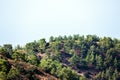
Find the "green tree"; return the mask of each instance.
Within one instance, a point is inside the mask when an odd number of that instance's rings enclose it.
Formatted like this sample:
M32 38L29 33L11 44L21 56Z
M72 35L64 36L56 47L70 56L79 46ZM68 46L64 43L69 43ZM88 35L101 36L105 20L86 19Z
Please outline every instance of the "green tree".
M73 39L76 40L78 40L79 36L79 34L75 35L73 35Z
M41 52L45 52L46 47L46 43L45 39L40 39L40 47L39 45Z
M7 80L6 76L7 78L7 76L5 72L0 71L0 80Z
M66 35L63 37L65 41L67 40L67 36Z
M55 41L53 36L51 36L49 40L49 42L54 42Z
M0 71L6 72L7 73L10 69L11 67L8 61L4 59L0 58Z
M26 57L24 56L26 56L26 52L23 50L17 50L13 53L12 58L14 58L16 62L18 60L22 61L26 61Z
M96 55L96 68L100 70L103 70L104 68L103 64L103 60L101 56L102 55Z
M117 80L119 76L119 74L116 68L115 70L112 77L113 80Z
M86 57L86 62L90 64L91 65L94 63L95 59L94 54L92 53L88 53Z
M75 71L73 71L69 68L62 68L61 72L63 73L62 76L62 80L66 79L67 80L79 80L79 77Z
M17 50L22 50L23 48L19 45L18 45L14 48Z
M27 61L32 64L34 65L38 65L39 63L39 62L36 55L34 54L29 54L27 57Z
M78 56L74 53L72 57L69 59L70 63L70 65L74 66L78 66L76 65L80 64L80 57Z
M105 60L104 63L104 65L106 68L113 65L114 64L110 62L113 62L113 56L109 54L106 54L106 56L104 60Z
M4 44L3 47L8 54L12 55L13 51L12 46L11 44Z
M102 39L100 39L100 44L99 44L101 49L104 51L107 51L105 50L109 49L113 47L113 40L109 37L105 37Z
M18 75L20 75L19 70L15 68L11 68L8 74L7 75L7 79L10 80L20 80L20 76Z
M39 51L39 47L40 43L36 41L28 43L25 45L25 50L29 53L34 52L32 53L37 53Z
M5 49L1 47L0 48L0 55L6 56L5 51Z
M114 67L117 68L118 66L118 62L116 58L114 60Z

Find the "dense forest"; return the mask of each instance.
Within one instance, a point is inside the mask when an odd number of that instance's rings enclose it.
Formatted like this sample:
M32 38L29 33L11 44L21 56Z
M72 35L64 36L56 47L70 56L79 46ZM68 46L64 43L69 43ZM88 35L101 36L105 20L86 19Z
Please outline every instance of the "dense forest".
M11 44L5 44L1 46L0 47L0 80L120 80L120 40L115 38L114 39L110 37L99 37L95 35L90 35L82 36L78 35L75 35L71 36L60 36L56 37L50 36L48 43L44 38L39 40L27 43L22 47L19 45L13 48Z

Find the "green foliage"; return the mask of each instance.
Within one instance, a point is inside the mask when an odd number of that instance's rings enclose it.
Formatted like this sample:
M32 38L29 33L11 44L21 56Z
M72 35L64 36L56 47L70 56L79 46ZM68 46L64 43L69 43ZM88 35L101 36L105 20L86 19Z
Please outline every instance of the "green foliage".
M18 44L15 48L15 50L22 50L23 48L19 45Z
M5 55L5 49L1 47L0 48L0 55Z
M45 52L46 47L46 43L45 39L40 39L40 44L39 49L40 47L41 52Z
M86 58L86 62L90 63L88 64L93 64L95 60L94 61L95 58L93 53L89 53Z
M1 56L10 58L11 57L9 53L13 54L12 53L12 52L7 51L4 47L0 47L0 54Z
M19 74L19 70L15 68L11 68L8 74L7 75L7 79L10 80L20 80Z
M117 68L118 66L118 62L116 58L114 60L114 67Z
M50 59L43 59L42 58L41 63L39 66L47 72L48 72L58 77L62 80L75 80L73 79L78 80L79 78L75 71L73 71L69 68L64 67L62 64L55 60L56 61L54 61Z
M96 55L96 68L100 70L102 70L104 68L103 61L101 55Z
M54 42L54 37L52 35L49 40L49 42Z
M5 72L0 71L0 80L6 80L7 75L6 74Z
M27 57L27 61L32 64L34 65L38 65L39 62L36 55L34 54L29 54Z
M15 60L16 61L27 62L34 65L38 66L39 64L39 67L62 80L84 80L88 79L89 80L93 78L93 76L94 76L96 80L116 80L120 79L119 75L120 71L120 40L118 39L113 39L109 37L107 37L99 38L98 36L94 35L81 36L77 34L77 35L70 36L66 36L62 37L63 36L55 37L51 36L48 43L44 38L37 41L34 41L26 44L23 48L18 45L15 49L13 49L11 44L6 44L2 46L0 46L0 73L4 80L5 79L4 77L5 73L8 77L6 78L11 78L11 79L15 78L16 79L20 76L17 75L20 73L15 74L15 72L19 72L20 71L12 68L10 71L11 66L10 66L8 61L3 58L10 58ZM84 73L84 70L86 73L86 68L89 72L89 69L91 74L86 74L85 73L86 77L83 76L79 78L78 75L79 72ZM27 77L33 76L28 73L30 72L29 71L25 74L29 76ZM17 78L13 75L9 75L14 73L17 77L18 76ZM31 79L35 78L34 77L34 74L33 77ZM91 71L92 69L93 71L93 72ZM37 58L39 57L40 59Z
M61 74L60 77L61 80L79 80L79 76L77 75L75 71L73 71L69 68L64 68L66 67L62 68L62 69L59 74Z
M75 66L77 66L78 63L79 65L80 61L80 57L78 56L74 53L72 57L69 59L70 65Z
M8 54L12 55L13 51L12 45L10 44L4 44L3 47Z
M39 45L41 44L36 41L28 43L25 45L25 50L29 53L34 52L35 53L39 51Z
M96 76L97 80L101 80L99 79L106 80L118 80L119 76L118 70L117 69L113 70L112 67L110 67L104 71L99 72Z
M8 61L4 59L0 58L0 71L6 72L6 74L9 70L11 66L10 65Z
M81 76L79 80L86 80L86 77L82 76Z
M25 55L26 57L26 54L24 50L17 50L13 53L12 58L16 60L15 61L19 60L20 61L25 61L26 60Z

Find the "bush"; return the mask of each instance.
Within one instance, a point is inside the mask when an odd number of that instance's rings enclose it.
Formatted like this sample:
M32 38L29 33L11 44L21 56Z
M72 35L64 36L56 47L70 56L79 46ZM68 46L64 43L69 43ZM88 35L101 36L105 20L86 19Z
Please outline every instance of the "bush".
M18 69L14 68L11 68L7 76L7 79L10 80L20 80L19 72Z

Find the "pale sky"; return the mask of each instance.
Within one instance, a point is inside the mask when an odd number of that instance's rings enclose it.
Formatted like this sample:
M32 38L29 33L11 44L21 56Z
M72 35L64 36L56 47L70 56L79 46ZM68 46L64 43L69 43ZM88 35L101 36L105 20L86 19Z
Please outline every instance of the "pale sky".
M80 34L80 35L95 34L99 36L108 36L118 38L120 39L120 0L0 0L0 45L7 43L14 44L12 45L16 45L18 44L23 45L28 42L34 41L35 40L39 40L40 38L44 38L48 39L51 36L67 35Z

